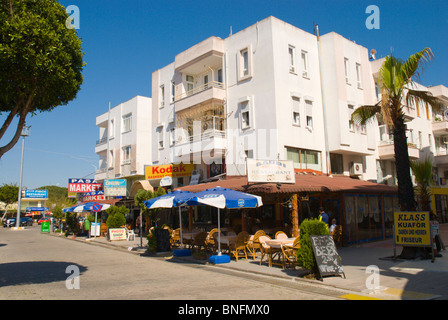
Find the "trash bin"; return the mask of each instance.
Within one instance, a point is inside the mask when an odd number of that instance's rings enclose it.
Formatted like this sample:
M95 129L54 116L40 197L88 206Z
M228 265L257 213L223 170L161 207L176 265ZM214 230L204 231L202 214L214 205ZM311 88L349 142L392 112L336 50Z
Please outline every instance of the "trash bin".
M50 231L50 222L42 222L41 227L41 232L44 232L49 233Z

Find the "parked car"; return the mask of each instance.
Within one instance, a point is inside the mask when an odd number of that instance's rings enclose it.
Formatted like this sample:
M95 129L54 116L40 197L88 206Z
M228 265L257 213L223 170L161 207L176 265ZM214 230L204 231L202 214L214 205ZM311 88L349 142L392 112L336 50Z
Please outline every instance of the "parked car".
M29 217L25 217L21 218L21 225L24 226L32 226L33 224L33 219Z
M38 225L41 225L42 222L51 222L50 218L44 217L40 218L38 221Z
M11 227L15 226L16 220L15 218L9 218L5 220L3 224L4 227Z

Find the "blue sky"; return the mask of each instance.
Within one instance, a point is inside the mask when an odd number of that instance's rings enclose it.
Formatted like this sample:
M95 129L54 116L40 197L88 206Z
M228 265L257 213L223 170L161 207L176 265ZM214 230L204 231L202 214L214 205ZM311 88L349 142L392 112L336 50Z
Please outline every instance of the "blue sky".
M112 107L137 95L151 96L151 78L152 72L173 62L175 55L211 36L226 38L232 29L235 33L271 15L313 34L313 23L319 24L320 35L333 31L369 49L377 49L377 58L388 55L392 47L396 56L404 59L425 47L431 47L435 57L422 74L420 82L425 85L448 84L448 4L446 0L432 1L396 0L380 1L317 0L313 1L301 0L245 0L195 1L163 0L159 1L141 0L118 1L114 0L65 0L60 2L65 6L76 5L80 11L80 28L78 32L83 41L85 57L84 83L75 100L48 113L43 113L27 117L27 125L31 125L31 135L25 139L25 152L23 174L23 186L34 188L45 185L56 185L67 187L69 178L93 178L93 173L98 165L98 159L94 150L99 131L95 124L95 117L108 111L109 101ZM22 140L0 159L0 183L18 183L20 171L20 159ZM380 30L367 30L365 23L368 16L365 9L370 5L377 5L380 11ZM3 146L11 136L11 132L0 142ZM0 117L3 124L5 115Z

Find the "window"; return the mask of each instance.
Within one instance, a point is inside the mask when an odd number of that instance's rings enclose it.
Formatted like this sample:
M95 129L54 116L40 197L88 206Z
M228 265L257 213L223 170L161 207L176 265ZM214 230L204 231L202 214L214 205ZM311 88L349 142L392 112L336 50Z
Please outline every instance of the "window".
M209 84L208 78L209 80L208 75L205 75L204 78L204 89L207 89Z
M163 134L163 126L159 128L158 137L158 144L159 148L163 148L164 147Z
M287 147L286 149L287 153L287 160L292 160L294 164L294 168L301 169L309 169L318 171L322 171L321 158L321 152L317 151L302 149L291 148Z
M170 146L173 146L175 143L175 127L171 127L173 128L170 128Z
M122 117L123 123L123 127L122 131L123 133L128 132L132 130L132 114L130 113L128 114L127 114Z
M110 150L109 155L108 164L108 168L112 168L114 167L113 163L114 165L114 151L112 150Z
M313 128L313 116L312 105L312 101L306 100L305 103L306 121L306 126L308 130L312 130Z
M161 85L160 88L160 108L163 108L164 107L165 95L164 85Z
M250 127L250 122L249 111L243 111L241 115L241 127L242 129L246 129Z
M297 97L292 97L293 115L293 125L300 126L300 99Z
M249 52L247 48L240 51L240 53L242 70L242 76L245 77L249 75Z
M309 77L308 72L308 53L306 51L302 51L301 53L302 69L302 76L306 78L308 78Z
M131 146L126 146L122 149L123 151L122 164L125 164L130 163L131 159Z
M295 73L296 72L295 61L295 49L294 47L290 45L288 48L289 60L289 70L291 73Z
M361 89L362 88L361 73L361 65L357 63L356 64L357 83L357 88Z
M174 81L171 81L171 102L174 102L175 100L175 90L176 92L175 88L176 89Z
M341 154L336 154L330 153L331 171L332 174L343 174L343 155Z
M352 114L354 111L354 106L352 105L348 105L348 120L349 130L352 132L354 132L354 123L351 119Z
M193 88L194 90L194 77L190 75L187 75L186 78L186 87L187 95L193 94L192 93Z
M217 82L222 83L223 83L223 74L222 69L218 69L217 72Z
M245 152L246 158L253 159L253 150L245 150Z
M346 83L349 84L349 62L348 58L344 58L345 75Z

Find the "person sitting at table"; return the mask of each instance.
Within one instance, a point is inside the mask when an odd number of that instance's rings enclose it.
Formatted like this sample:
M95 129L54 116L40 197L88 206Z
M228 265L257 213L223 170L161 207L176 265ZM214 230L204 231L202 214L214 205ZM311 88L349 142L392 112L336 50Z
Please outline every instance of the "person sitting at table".
M330 225L329 230L330 234L333 234L334 229L336 228L337 224L336 224L337 222L335 218L332 219L331 227Z

